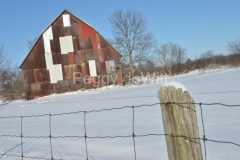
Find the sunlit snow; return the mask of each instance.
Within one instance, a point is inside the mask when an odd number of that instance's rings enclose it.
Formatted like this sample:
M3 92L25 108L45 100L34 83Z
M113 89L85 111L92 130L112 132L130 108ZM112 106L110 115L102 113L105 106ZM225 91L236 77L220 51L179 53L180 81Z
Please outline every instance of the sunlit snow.
M9 103L0 102L0 117L13 116L22 116L65 113L70 112L85 111L115 108L126 106L136 106L144 104L151 104L159 102L158 96L158 91L161 85L173 85L177 87L183 88L180 83L190 92L195 102L210 103L240 104L240 68L236 69L223 69L208 71L204 74L200 74L196 71L187 74L169 77L163 81L155 81L152 83L142 83L136 86L112 86L86 91L79 91L49 96L29 101L16 101ZM216 106L203 106L203 113L207 138L218 140L234 142L240 144L240 129L239 125L240 119L240 107L235 107L231 108L222 106L214 105ZM86 113L86 133L88 137L103 136L126 136L132 134L132 107L120 110L116 110ZM87 139L87 144L89 159L100 160L134 160L133 138L128 138L123 138ZM135 108L135 129L134 133L137 135L150 134L159 134L164 133L161 115L160 105L146 107ZM164 136L150 136L146 137L135 137L137 160L167 160L167 152L165 138ZM79 160L86 159L85 143L84 138L52 138L52 150L54 159L60 159ZM84 113L81 113L51 117L52 136L84 136ZM229 144L220 144L207 141L207 156L209 160L235 160L240 158L240 147ZM51 158L51 153L50 142L49 138L23 138L23 151L25 156L29 156L45 158ZM23 136L49 136L49 115L40 117L23 118L23 126L22 130ZM21 155L21 139L18 137L6 137L0 136L0 154L6 153L7 154ZM0 135L21 135L21 118L14 118L12 119L0 119ZM197 112L200 135L202 138L202 127L200 119L199 106L197 106ZM10 157L3 155L0 159L21 159L16 157Z

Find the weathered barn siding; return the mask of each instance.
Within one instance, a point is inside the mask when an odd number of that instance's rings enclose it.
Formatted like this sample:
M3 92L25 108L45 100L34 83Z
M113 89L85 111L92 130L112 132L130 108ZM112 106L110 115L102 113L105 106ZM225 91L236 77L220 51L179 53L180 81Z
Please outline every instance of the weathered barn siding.
M83 88L92 88L95 83L100 79L96 76L107 77L111 77L109 82L113 83L112 78L116 78L118 84L122 84L122 76L120 68L120 54L92 27L66 10L64 10L42 33L22 63L20 67L23 71L23 74L26 92L26 98L31 99L57 92L71 91ZM82 77L79 78L81 73Z

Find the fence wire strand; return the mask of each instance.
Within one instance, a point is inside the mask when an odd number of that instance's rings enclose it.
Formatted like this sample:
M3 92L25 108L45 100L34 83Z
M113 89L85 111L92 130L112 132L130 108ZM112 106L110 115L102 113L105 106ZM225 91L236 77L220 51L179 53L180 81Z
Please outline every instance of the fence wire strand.
M21 116L21 152L22 160L23 160L23 141L22 138L23 140L22 129L22 120L23 118Z
M73 114L84 113L84 112L88 113L95 112L100 112L105 111L118 110L126 108L131 108L132 106L122 106L124 107L114 108L107 109L93 110L85 111L69 112L64 113L50 114L53 116L59 116ZM137 106L134 106L136 108L151 106L159 105L163 104L167 105L168 104L175 104L185 108L191 109L188 107L186 107L182 105L188 104L192 104L199 105L200 103L195 103L191 102L181 103L172 102L169 102L165 103L161 103L145 104ZM31 118L38 117L49 116L49 114L42 114L40 115L36 115L20 116L12 116L0 117L0 119L18 118ZM203 105L211 106L218 105L228 107L240 107L240 105L231 105L220 103L201 103Z
M50 141L51 155L51 160L53 160L53 155L52 148L52 144L51 137L52 139L51 130L51 113L49 116L49 137Z
M202 140L204 144L204 150L205 160L207 159L207 154L206 143L207 141L217 143L221 143L234 145L240 147L240 144L234 143L234 142L214 140L212 139L208 139L206 136L203 115L202 106L213 106L218 105L216 106L235 107L240 107L240 105L231 105L220 103L195 103L191 102L181 103L172 102L168 102L166 103L162 103L146 104L135 106L125 106L117 108L102 109L96 110L82 111L62 113L52 114L31 115L25 116L12 116L0 117L0 119L5 119L20 118L21 120L21 132L20 136L18 135L0 135L0 137L21 138L21 155L7 154L0 154L1 157L5 156L12 157L17 157L22 159L23 160L24 158L28 159L51 160L59 160L54 158L53 157L53 153L52 138L56 139L55 140L59 139L70 138L80 138L78 139L84 138L85 140L85 146L86 156L87 160L88 160L88 154L87 139L105 139L110 138L108 139L121 138L133 138L134 154L135 160L137 159L136 146L135 138L141 137L156 136L170 136L178 138L183 138L193 143L199 143L194 140ZM167 105L170 104L175 104L179 106L180 107L189 109L195 112L197 111L183 105L191 104L198 105L200 106L202 126L203 128L203 138L197 137L189 137L184 135L156 134L150 134L136 135L135 132L135 114L134 109L137 108L154 106L158 105L162 105L163 104ZM123 135L107 136L109 135L103 136L87 136L86 114L94 112L99 112L117 110L125 109L128 108L132 108L132 135ZM83 113L84 115L84 135L82 136L76 135L56 136L52 135L52 128L51 117L54 116L59 116L73 114L77 114L79 113ZM23 143L23 139L32 139L41 139L41 138L45 139L49 138L50 144L51 154L51 158L33 157L24 155ZM42 117L45 116L49 116L49 136L24 136L23 133L23 119L26 118L31 118Z
M206 146L206 136L204 123L203 116L202 107L202 103L199 104L201 113L201 118L203 130L203 136L204 148L205 160L207 160Z
M88 160L88 155L87 142L86 128L86 111L84 111L84 132L85 144L86 154L87 160Z
M133 111L133 115L132 122L133 120L132 128L133 126L132 130L133 128L132 135L134 148L134 152L135 160L138 159L136 157L136 153L135 140L134 126L134 106L132 106Z

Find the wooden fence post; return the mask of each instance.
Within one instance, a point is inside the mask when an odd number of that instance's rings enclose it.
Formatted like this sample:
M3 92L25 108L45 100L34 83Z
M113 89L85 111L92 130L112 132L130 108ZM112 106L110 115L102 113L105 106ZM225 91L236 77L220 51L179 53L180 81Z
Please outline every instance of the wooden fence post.
M161 104L162 117L166 136L166 139L168 155L169 160L203 160L202 152L201 148L200 139L188 139L187 137L195 138L199 138L199 133L197 121L195 105L193 104L180 104L183 103L194 102L188 91L184 91L180 88L176 89L175 87L171 86L165 86L161 87L158 93L160 102L163 103L168 103L166 104ZM174 102L176 103L169 103Z

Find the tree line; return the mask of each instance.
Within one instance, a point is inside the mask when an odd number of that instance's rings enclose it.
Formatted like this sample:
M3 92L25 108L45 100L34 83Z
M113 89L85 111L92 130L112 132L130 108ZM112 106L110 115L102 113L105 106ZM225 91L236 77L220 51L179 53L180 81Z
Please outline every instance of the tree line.
M168 75L168 76L188 73L191 71L198 70L200 74L204 74L206 70L215 69L223 67L232 67L230 68L240 67L240 53L232 53L227 55L219 54L213 54L213 51L208 51L204 53L203 53L197 58L194 59L186 58L181 62L179 63L180 62L176 60L172 62L170 63L172 64L160 65L152 60L147 60L146 64L144 65L140 65L139 67L141 72L137 72L136 76L140 76L142 73L147 76L147 73L158 73L158 75Z
M122 71L124 75L128 74L130 73L132 77L139 76L143 73L144 74L150 73L157 72L163 75L172 75L184 73L197 69L202 73L207 69L216 68L222 66L229 66L234 67L240 65L240 38L230 42L227 44L230 54L226 55L220 54L216 55L210 50L203 53L198 57L193 60L189 59L187 56L186 48L183 47L176 43L171 42L160 45L158 45L157 40L155 40L154 36L151 32L147 30L147 20L142 16L140 12L133 10L121 11L123 10L116 10L110 15L109 20L113 36L113 40L109 40L122 55ZM135 83L133 81L129 83Z

